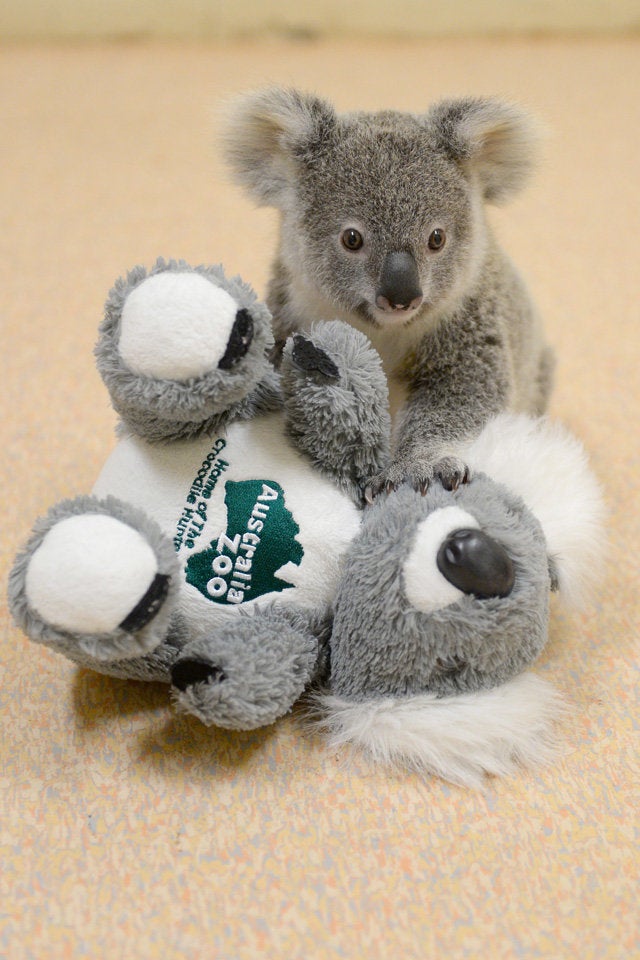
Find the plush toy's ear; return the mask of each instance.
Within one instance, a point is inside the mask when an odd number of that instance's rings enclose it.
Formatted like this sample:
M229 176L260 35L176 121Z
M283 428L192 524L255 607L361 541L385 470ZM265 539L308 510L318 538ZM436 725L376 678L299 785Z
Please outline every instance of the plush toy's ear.
M551 584L568 602L578 604L585 600L590 587L599 575L605 551L604 520L604 505L599 485L590 469L585 451L579 441L560 424L546 419L535 419L522 415L502 414L491 421L468 449L459 453L472 469L484 472L519 495L540 522L547 543Z
M337 118L331 105L314 96L306 95L291 89L270 88L245 96L232 105L224 139L225 156L238 180L259 203L280 205L294 177L296 160L324 142Z
M534 120L517 106L495 99L470 98L444 101L435 105L427 115L427 121L434 134L438 149L459 163L478 183L485 201L498 204L506 201L523 186L534 164L539 136Z

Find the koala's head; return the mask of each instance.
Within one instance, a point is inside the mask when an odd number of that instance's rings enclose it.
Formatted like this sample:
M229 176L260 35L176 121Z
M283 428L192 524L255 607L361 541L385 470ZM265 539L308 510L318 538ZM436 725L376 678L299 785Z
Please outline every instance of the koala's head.
M531 167L535 137L531 120L516 107L491 98L444 101L424 114L389 112L338 115L330 104L316 97L275 88L248 96L239 102L227 134L226 155L238 179L258 202L279 208L282 215L280 254L283 264L337 306L378 326L409 322L421 310L437 309L466 291L483 262L486 241L483 203L503 203L522 185Z

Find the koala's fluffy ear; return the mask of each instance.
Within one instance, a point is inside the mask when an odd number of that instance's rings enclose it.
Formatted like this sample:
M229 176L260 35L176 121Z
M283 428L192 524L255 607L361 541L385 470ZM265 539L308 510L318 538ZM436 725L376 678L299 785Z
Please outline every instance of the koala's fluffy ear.
M225 156L237 179L259 203L278 206L286 196L287 189L294 179L296 160L318 148L327 137L335 121L335 113L331 105L313 95L306 95L292 89L268 88L241 98L232 105L226 132L223 138Z
M539 137L538 129L532 118L517 106L496 99L470 98L442 102L435 105L427 115L427 121L433 131L438 149L461 164L478 181L485 201L498 204L505 202L523 186L535 162Z

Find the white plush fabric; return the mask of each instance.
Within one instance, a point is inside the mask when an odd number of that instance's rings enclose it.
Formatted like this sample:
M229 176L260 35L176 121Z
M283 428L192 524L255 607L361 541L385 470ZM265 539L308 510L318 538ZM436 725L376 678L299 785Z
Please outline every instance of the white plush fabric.
M275 599L315 607L329 604L339 581L343 554L360 527L361 516L354 504L295 451L285 437L283 417L278 413L247 422L234 422L223 435L166 445L150 444L134 437L127 437L120 442L107 461L93 491L98 498L112 494L145 510L175 542L181 562L186 564L190 556L216 543L227 530L226 484L231 481L260 480L281 485L286 508L299 528L296 539L304 551L301 563L287 562L277 571L277 575L295 588L264 595L250 604ZM213 604L190 584L185 583L180 603L190 620L194 634L210 630L212 619L232 609L233 605Z
M122 312L119 346L122 359L133 372L152 377L182 381L201 376L216 366L226 349L237 311L237 305L230 295L199 274L168 271L150 276L131 292L125 302Z
M547 543L550 557L554 560L559 576L560 590L566 600L576 605L583 602L590 586L602 567L604 506L599 485L590 469L586 454L580 442L562 425L544 418L534 419L524 415L502 414L491 421L473 444L460 448L459 454L474 471L482 471L519 494L541 523Z
M564 710L563 700L551 685L528 671L495 689L440 698L430 694L356 702L331 695L322 695L316 699L323 714L320 724L328 733L330 748L334 750L349 745L359 748L376 763L393 768L410 768L422 774L435 774L449 781L467 786L480 786L485 775L508 775L518 765L529 767L550 761L557 753L553 725Z
M75 632L98 633L110 632L121 623L145 594L157 572L156 558L152 549L138 532L112 517L91 514L70 517L61 521L48 532L30 562L26 578L26 593L29 604L45 620L57 628Z
M403 566L403 573L405 585L405 594L413 607L427 613L437 610L457 601L464 594L446 579L437 567L437 554L443 542L450 533L463 528L477 529L479 525L476 519L461 508L453 506L436 510L422 521L418 526L412 546Z

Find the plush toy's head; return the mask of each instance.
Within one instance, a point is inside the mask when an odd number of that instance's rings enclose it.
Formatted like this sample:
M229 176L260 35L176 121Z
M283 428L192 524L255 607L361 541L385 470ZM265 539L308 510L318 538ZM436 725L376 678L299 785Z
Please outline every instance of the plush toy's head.
M336 600L332 650L332 689L337 694L360 700L371 697L412 695L429 691L440 696L496 686L519 672L539 655L546 638L550 579L545 540L538 521L518 497L481 474L453 493L434 485L424 497L407 486L392 494L380 497L366 513L362 533L347 556L344 575Z
M545 747L540 732L557 697L545 684L522 671L536 660L547 639L550 592L557 589L570 596L583 587L599 550L600 497L579 445L563 430L546 422L505 415L495 420L464 454L475 473L470 483L450 492L434 485L424 497L407 487L377 500L365 516L362 533L346 556L344 577L337 595L331 646L331 695L323 702L337 742L356 742L380 759L434 769L452 779L468 780L492 737L503 743L505 763L518 756L530 762Z

